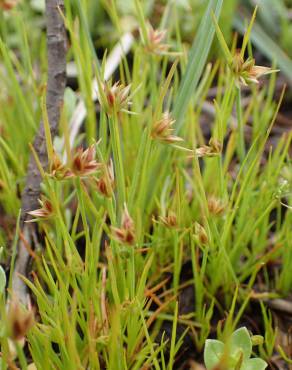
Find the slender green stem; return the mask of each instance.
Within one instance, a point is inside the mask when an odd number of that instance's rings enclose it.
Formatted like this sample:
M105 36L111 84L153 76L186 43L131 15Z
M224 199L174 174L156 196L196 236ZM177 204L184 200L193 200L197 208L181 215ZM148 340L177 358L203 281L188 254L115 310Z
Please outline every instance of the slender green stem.
M126 200L125 180L122 151L120 137L120 133L118 125L119 123L118 117L115 111L114 114L110 117L109 122L112 149L113 153L116 176L118 196L117 198L119 207L118 208L118 214L120 214L122 210L124 204Z
M237 113L238 133L238 152L239 158L241 162L244 160L246 151L245 148L244 129L242 115L242 111L241 92L240 87L236 87L236 109Z

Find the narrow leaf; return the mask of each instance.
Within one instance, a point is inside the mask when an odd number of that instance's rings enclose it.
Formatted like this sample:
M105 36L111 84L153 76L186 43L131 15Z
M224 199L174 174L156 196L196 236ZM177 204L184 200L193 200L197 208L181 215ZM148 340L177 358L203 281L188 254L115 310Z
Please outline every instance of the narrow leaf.
M212 13L212 16L215 28L216 34L222 50L226 59L227 63L229 64L231 63L233 58L231 53L226 42L223 34L220 28L214 13Z
M4 270L1 265L0 268L0 295L2 295L5 289L6 283L6 275Z
M207 8L202 20L190 51L188 65L187 63L186 71L181 82L175 102L173 110L173 115L176 120L177 127L176 128L177 134L183 126L183 119L192 95L196 88L203 71L210 49L214 36L215 31L211 14L212 9L217 20L219 18L223 2L223 0L209 0Z
M246 32L245 33L243 40L241 51L241 57L244 58L244 54L249 41L251 32L253 27L257 12L258 7L256 6L254 11L250 22Z

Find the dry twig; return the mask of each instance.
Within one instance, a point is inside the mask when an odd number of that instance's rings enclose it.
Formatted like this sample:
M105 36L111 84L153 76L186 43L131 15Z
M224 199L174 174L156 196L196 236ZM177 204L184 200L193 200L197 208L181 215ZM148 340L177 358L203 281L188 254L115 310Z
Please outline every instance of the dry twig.
M60 110L63 103L64 92L66 84L66 35L64 23L61 14L64 10L64 0L46 0L47 41L48 74L47 83L47 92L46 105L52 138L57 134L60 116ZM32 245L36 232L36 224L25 224L28 217L27 212L34 210L38 207L38 199L40 196L40 186L42 179L33 156L31 154L28 166L26 185L22 194L22 215L21 222L22 232L27 244ZM29 253L22 240L20 240L18 246L18 254L12 280L12 289L14 294L26 305L28 301L26 286L19 275L26 275L29 259ZM47 167L48 161L45 138L44 125L42 121L36 135L33 146L43 168Z

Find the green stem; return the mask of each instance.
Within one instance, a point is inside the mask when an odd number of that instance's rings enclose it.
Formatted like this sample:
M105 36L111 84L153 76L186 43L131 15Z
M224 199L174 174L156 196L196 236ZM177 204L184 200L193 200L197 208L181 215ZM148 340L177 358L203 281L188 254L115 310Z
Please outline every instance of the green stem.
M242 115L241 98L241 92L240 87L237 87L236 96L236 109L237 113L238 131L238 152L239 158L241 162L244 160L245 156L245 149L244 130Z
M110 119L109 123L111 139L111 143L113 152L114 163L116 174L117 186L118 196L117 196L119 208L119 212L121 212L126 199L125 184L125 177L124 173L122 153L121 146L120 136L118 124L118 119L117 114L115 111L113 115Z

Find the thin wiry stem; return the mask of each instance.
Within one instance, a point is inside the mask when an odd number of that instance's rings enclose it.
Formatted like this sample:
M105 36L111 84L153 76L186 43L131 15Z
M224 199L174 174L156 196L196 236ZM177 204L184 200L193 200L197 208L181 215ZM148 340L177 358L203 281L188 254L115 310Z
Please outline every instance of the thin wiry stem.
M47 83L47 93L46 106L52 138L57 134L60 117L60 112L63 102L64 92L66 84L66 35L65 28L61 12L64 12L64 0L46 0L47 41L48 76ZM21 200L22 206L22 210L21 225L23 234L26 239L26 245L32 245L36 234L36 224L25 224L28 217L28 212L38 208L38 200L40 196L42 178L37 166L33 155L31 155L29 161L27 175L26 185L23 191ZM24 243L20 241L18 247L18 254L12 280L12 291L23 303L27 303L27 296L26 287L19 275L26 275L29 261L29 253ZM41 121L38 133L36 135L33 146L42 167L46 168L48 164L48 160L45 137L44 123Z

